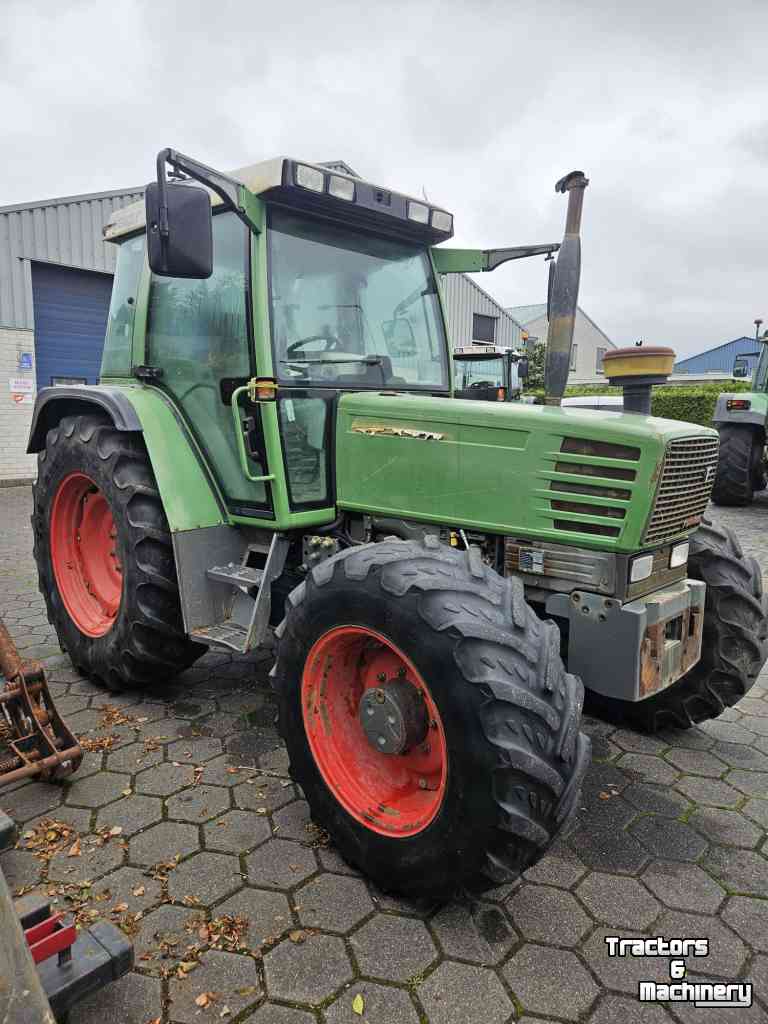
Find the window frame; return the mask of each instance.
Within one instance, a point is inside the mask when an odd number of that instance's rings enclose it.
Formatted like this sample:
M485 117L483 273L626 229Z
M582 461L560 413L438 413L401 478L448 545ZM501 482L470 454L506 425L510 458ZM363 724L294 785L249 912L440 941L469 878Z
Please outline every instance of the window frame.
M569 372L575 372L577 367L578 353L579 346L578 343L572 343L571 350L569 368Z

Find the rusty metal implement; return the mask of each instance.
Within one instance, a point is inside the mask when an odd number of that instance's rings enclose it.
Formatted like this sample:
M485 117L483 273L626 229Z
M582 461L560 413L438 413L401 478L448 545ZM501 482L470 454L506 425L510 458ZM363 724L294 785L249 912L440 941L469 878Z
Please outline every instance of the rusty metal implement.
M57 710L50 692L43 666L38 662L26 662L22 660L6 627L0 618L0 676L4 677L5 685L0 691L0 787L22 779L35 776L44 779L60 778L73 772L80 766L83 750Z

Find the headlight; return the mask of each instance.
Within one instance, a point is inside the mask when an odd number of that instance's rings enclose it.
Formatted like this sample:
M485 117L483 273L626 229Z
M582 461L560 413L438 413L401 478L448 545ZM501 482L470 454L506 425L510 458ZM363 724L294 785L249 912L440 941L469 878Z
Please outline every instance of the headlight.
M452 231L453 222L453 218L452 214L439 210L432 210L432 226L437 230L444 232L448 232Z
M331 176L329 180L328 193L334 197L348 201L354 201L355 195L355 187L354 182L346 178Z
M689 542L685 542L674 546L671 551L669 564L670 568L675 568L686 564L689 554Z
M304 188L317 192L324 192L325 176L322 171L306 165L298 164L295 169L295 178L296 184Z
M407 213L408 218L422 224L428 224L430 211L428 206L415 202L408 202Z
M630 570L630 582L633 583L647 579L651 575L653 568L653 554L636 557L631 563Z

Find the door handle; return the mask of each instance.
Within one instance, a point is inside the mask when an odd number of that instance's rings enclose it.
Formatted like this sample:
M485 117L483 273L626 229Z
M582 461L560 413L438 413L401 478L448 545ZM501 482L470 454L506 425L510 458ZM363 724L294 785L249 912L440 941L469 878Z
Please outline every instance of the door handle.
M255 475L251 472L249 456L246 449L243 428L243 423L240 418L240 395L250 392L249 384L244 384L233 391L231 398L231 408L233 417L236 441L242 470L247 479L253 482L265 482L275 480L275 474Z

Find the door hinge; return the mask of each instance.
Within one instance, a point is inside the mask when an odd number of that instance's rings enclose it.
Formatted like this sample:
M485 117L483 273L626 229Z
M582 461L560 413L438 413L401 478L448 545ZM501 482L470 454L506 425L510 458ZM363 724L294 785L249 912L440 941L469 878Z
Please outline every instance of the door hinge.
M163 369L159 367L145 365L134 367L133 375L140 380L149 382L161 380L163 376Z

